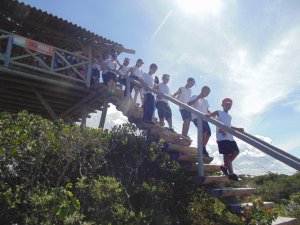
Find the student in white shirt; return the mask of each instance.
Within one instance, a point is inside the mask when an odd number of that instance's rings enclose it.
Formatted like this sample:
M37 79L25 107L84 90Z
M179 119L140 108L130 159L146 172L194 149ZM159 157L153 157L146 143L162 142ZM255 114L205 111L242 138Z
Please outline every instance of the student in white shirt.
M192 106L192 107L201 112L204 114L206 114L210 113L208 109L209 107L209 105L207 99L205 99L210 93L210 88L207 86L203 86L199 95L196 95L192 96L188 103L188 105ZM203 138L203 155L209 157L209 155L206 149L206 146L211 135L211 130L207 121L203 120L202 119ZM192 120L195 126L197 127L198 121L197 122L197 117L196 115L192 113Z
M91 86L94 87L98 85L99 84L100 76L101 66L101 62L103 58L102 54L97 54L93 59L92 69L91 78Z
M125 58L123 63L117 71L117 73L121 74L121 75L128 76L128 73L130 69L128 66L130 62L130 59L129 58ZM119 79L118 80L120 84L125 86L126 89L126 78L125 78L121 76L119 76ZM124 92L124 97L126 94L126 92Z
M117 54L111 54L112 58L105 61L106 68L105 68L107 72L104 74L102 74L103 80L105 85L107 85L112 88L114 88L117 80L116 74L117 66Z
M143 121L147 123L154 124L152 121L152 118L154 110L154 96L152 93L149 89L150 88L154 88L154 80L153 75L157 70L158 69L157 65L153 63L153 64L150 65L148 73L143 73L141 77L140 76L140 81L143 86L144 103L143 106Z
M168 100L164 99L162 96L158 95L157 94L156 103L155 105L157 109L160 122L160 126L164 127L164 122L165 118L168 123L170 129L174 129L172 127L172 113ZM171 96L170 89L168 85L169 79L170 79L170 75L166 74L163 74L162 79L163 82L158 84L157 87L157 91L161 93L166 95Z
M223 154L224 164L224 165L220 167L221 171L226 175L228 175L228 178L232 180L237 181L239 180L238 175L234 174L232 164L233 160L237 157L239 153L239 149L232 135L228 133L224 130L218 127L216 128L216 132L217 142L220 155L221 154ZM229 115L228 111L231 109L232 105L232 101L230 98L226 98L222 100L222 103L223 111L218 110L208 115L214 117L215 117L222 123L226 126L240 132L244 132L244 129L242 128L233 127L231 124L232 117Z
M190 78L187 79L187 82L185 86L184 87L180 87L176 93L174 93L173 97L177 98L180 101L186 104L190 100L191 96L191 89L195 84L195 79L190 77ZM182 136L183 138L187 138L189 139L188 133L190 125L191 118L191 114L188 110L184 109L181 107L179 107L181 115L183 120L182 131Z
M144 63L142 59L138 59L135 66L132 67L129 72L130 73L130 77L137 81L139 81L142 74L142 72L141 68ZM134 105L136 104L137 100L137 96L140 95L141 103L142 105L143 103L143 97L141 92L141 88L135 85L131 82L130 87L130 93L132 93L133 88L135 92L133 100Z

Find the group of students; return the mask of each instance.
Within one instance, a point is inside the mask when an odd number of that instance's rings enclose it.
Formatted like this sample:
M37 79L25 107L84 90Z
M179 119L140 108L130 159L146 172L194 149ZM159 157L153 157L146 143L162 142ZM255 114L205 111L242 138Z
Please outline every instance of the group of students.
M102 73L103 82L109 86L114 87L118 81L123 85L125 85L125 94L127 88L130 88L130 93L134 90L135 92L132 100L134 104L136 104L138 95L140 95L143 111L143 121L146 123L154 124L152 120L155 109L158 111L159 122L162 127L164 126L164 121L166 120L171 131L173 131L172 118L172 112L168 100L161 95L162 94L178 99L179 101L192 107L209 117L214 117L226 126L230 127L237 131L244 132L243 128L239 128L231 126L231 122L232 118L228 112L231 108L232 104L232 100L229 98L224 98L221 105L223 109L212 112L208 111L210 107L206 98L210 93L210 89L207 85L202 87L200 94L192 96L191 88L196 84L195 79L191 77L187 79L187 82L185 86L181 87L172 95L168 83L170 79L170 74L163 74L161 83L157 82L155 75L158 67L154 62L150 66L148 72L142 72L141 68L144 63L142 59L138 59L134 67L129 67L130 59L125 58L123 64L118 66L117 55L112 54L111 58L105 61L104 70ZM232 163L239 153L238 147L232 135L222 129L217 127L216 131L216 135L219 153L223 154L224 164L219 169L232 180L238 180L237 175L233 173ZM181 138L189 139L188 134L191 120L197 128L198 125L197 116L186 109L179 107L181 115L183 121ZM203 155L209 156L206 147L207 144L211 135L211 130L207 120L202 120L203 140ZM127 87L125 76L129 76L133 79L140 82L143 88L130 82L130 87ZM157 90L159 94L155 96L151 89ZM124 75L118 78L118 74Z

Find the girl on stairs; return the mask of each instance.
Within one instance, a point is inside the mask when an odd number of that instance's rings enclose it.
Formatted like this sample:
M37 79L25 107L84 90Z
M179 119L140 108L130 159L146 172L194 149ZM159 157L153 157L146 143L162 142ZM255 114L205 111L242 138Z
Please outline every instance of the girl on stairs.
M217 142L220 155L221 154L223 154L224 164L224 165L220 167L221 171L226 175L227 175L229 179L236 181L240 180L239 179L238 177L233 171L232 163L239 153L239 150L237 145L232 135L228 133L224 130L218 127L216 128L216 132ZM227 112L231 109L232 105L232 101L230 98L226 98L222 100L222 103L223 111L219 110L209 114L207 115L209 116L218 118L216 119L225 125L235 130L240 132L244 132L244 128L238 128L231 126L231 122L232 118L230 114Z

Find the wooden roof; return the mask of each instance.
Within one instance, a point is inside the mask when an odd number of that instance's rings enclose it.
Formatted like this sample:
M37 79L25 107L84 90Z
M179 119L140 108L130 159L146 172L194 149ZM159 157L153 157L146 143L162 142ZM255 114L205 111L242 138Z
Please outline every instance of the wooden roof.
M116 48L120 53L124 49L123 45L105 38L68 21L36 8L18 1L16 0L1 0L0 15L0 26L3 30L36 40L53 46L71 51L83 50L88 46L92 46L95 51L103 52L112 48Z

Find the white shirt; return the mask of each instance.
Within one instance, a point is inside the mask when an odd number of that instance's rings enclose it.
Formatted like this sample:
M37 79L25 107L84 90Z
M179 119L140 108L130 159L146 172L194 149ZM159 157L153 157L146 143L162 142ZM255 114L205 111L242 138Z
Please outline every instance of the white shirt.
M199 99L192 105L191 106L197 110L205 114L209 113L208 112L208 108L210 107L207 100L205 98L201 98ZM189 101L192 101L196 99L197 97L197 95L193 95ZM192 113L192 120L197 119L197 116L196 115Z
M185 87L181 87L181 89L180 87L181 93L179 94L177 99L182 102L186 104L190 99L191 97L191 89L189 89ZM180 107L178 108L182 109L184 108Z
M98 59L96 58L93 59L93 63L92 67L93 69L97 69L97 70L101 71L101 67Z
M108 69L110 72L115 73L114 69L115 71L117 67L117 62L111 59L108 59L106 62L106 66L107 64Z
M119 71L122 75L126 75L127 71L128 72L130 68L124 65L122 65Z
M149 75L148 73L143 73L140 78L142 80L146 83L149 88L153 88L154 84L154 80L153 75ZM151 91L144 90L146 89L144 87L143 90L143 94L152 93Z
M168 85L164 83L159 83L158 86L158 92L159 92L166 95L170 96L171 94L170 89ZM168 103L168 100L160 97L161 96L157 95L157 101L162 101Z
M132 73L131 74L136 76L140 78L141 77L143 73L140 67L139 69L137 66L135 66L131 68Z
M224 124L225 126L230 127L231 127L231 123L232 117L227 113L223 111L218 110L218 113L217 120ZM225 136L220 132L219 131L220 128L216 127L216 135L217 141L228 140L233 141L234 139L232 135L226 132L226 134Z

